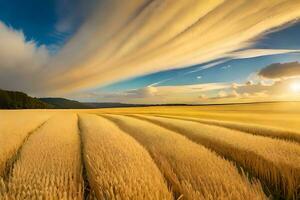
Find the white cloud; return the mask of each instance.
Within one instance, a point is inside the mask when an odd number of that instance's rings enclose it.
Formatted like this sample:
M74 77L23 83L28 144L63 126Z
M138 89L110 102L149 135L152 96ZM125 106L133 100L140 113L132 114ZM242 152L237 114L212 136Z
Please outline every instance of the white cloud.
M228 96L227 92L226 92L222 90L218 92L218 96L219 98L223 98Z
M158 85L166 82L174 79L175 78L170 78L166 79L152 83L153 84L148 85L148 87L155 86L157 86Z
M293 53L299 53L300 51L299 49L246 49L248 50L237 51L227 54L227 56L233 58L237 59L250 58L265 56L282 54Z
M186 75L198 72L212 67L216 66L225 62L229 60L227 59L221 59L223 60L213 62L208 64L202 65L204 66L197 67L197 68L187 72L182 75Z
M5 89L22 90L27 90L31 88L28 88L30 82L34 76L38 76L35 74L48 60L48 52L45 46L39 46L33 41L27 41L22 31L18 31L11 28L6 25L0 21L0 87Z

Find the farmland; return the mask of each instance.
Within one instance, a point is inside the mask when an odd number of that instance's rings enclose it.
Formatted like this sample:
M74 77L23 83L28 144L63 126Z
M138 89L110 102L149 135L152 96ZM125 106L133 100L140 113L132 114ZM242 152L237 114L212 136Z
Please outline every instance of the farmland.
M0 199L8 200L55 199L73 200L86 199L92 200L111 199L203 199L211 200L220 199L243 199L247 200L278 199L296 200L300 198L300 102L279 102L275 103L266 103L202 106L173 106L72 110L0 110Z

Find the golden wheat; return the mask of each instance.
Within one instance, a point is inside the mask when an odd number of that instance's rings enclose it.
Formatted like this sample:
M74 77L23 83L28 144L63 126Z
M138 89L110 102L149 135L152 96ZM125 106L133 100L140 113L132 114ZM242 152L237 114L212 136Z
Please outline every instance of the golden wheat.
M49 118L50 114L46 113L31 111L27 112L17 111L1 111L0 114L0 180L5 174L6 168L9 167L9 161L16 153L19 148L31 131L35 129Z
M132 138L123 132L111 122L101 117L94 115L80 115L80 127L82 135L84 148L84 158L88 175L92 188L95 192L98 199L134 200L145 199L172 199L172 194L169 192L162 175L145 149Z
M205 124L218 126L236 130L241 131L246 133L250 133L256 135L269 136L267 137L277 138L281 139L294 141L300 143L300 133L298 132L282 129L284 128L277 128L271 127L254 124L245 123L233 122L216 120L202 119L194 117L173 116L169 115L156 115L154 116L162 117L179 119L198 122Z
M269 103L254 103L246 104L216 105L187 106L153 106L145 107L123 108L110 108L87 110L82 112L96 113L99 114L143 114L164 115L168 115L188 117L195 117L205 119L223 120L237 122L257 124L264 126L276 127L298 132L300 129L300 102L271 102Z
M52 200L70 200L85 199L89 200L112 199L172 199L172 197L182 199L262 199L266 198L257 179L261 181L267 194L273 193L273 198L298 199L300 195L300 150L298 133L299 125L299 104L292 106L286 103L276 103L272 104L263 104L224 106L160 107L89 110L61 110L0 111L0 199L7 200L39 199ZM82 114L87 112L94 113L151 114L175 119L136 115L137 118L109 116L117 125L101 117ZM75 112L80 114L80 126L83 134L79 134ZM220 157L216 153L234 162L238 167ZM245 177L243 170L247 171L250 181ZM81 166L83 157L87 166ZM272 113L266 114L266 110L272 110ZM80 135L85 143L80 143ZM169 193L168 188L173 191L173 195ZM164 182L163 175L168 182Z
M14 200L30 200L35 199L58 200L62 199L67 200L72 200L83 199L83 181L81 173L82 168L81 164L80 143L77 125L77 116L74 114L60 114L50 119L38 130L31 135L22 147L19 157L14 165L4 192L1 199Z
M295 199L299 198L300 172L300 146L296 143L260 136L256 136L249 134L245 134L239 131L230 130L225 128L188 121L156 117L137 115L138 118L150 121L154 123L180 133L197 142L205 146L214 150L220 154L233 160L255 175L273 188L273 190L288 199Z
M131 135L147 148L171 185L176 197L187 199L205 199L209 200L224 199L266 199L258 182L252 184L243 176L240 175L233 164L219 157L207 149L190 141L184 137L173 132L147 122L123 116L106 116L107 118L113 121L120 127Z

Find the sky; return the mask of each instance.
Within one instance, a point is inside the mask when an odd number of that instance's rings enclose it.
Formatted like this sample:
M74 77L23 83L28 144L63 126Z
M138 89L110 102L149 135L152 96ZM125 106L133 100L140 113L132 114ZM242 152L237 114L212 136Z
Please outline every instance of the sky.
M115 102L148 104L181 103L191 104L291 100L300 100L300 19L300 1L288 0L204 0L159 0L130 0L125 3L121 0L14 0L8 1L0 0L0 89L24 91L32 96L43 97L47 96L68 98L86 102Z

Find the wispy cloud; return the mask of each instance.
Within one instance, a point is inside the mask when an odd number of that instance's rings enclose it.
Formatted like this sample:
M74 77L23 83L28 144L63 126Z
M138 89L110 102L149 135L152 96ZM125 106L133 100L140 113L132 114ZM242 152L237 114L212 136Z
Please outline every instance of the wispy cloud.
M266 54L266 52L236 52L240 49L245 49L253 44L249 41L271 29L281 26L288 22L300 17L300 1L290 0L271 1L267 0L255 1L242 0L238 1L225 1L221 0L207 1L184 0L180 1L167 0L163 1L135 0L126 2L119 0L105 1L98 0L86 19L75 35L47 65L32 73L32 81L24 82L32 92L41 93L45 92L64 93L103 85L137 76L164 70L186 67L228 57L244 57L253 54Z
M151 87L156 86L169 81L175 79L173 78L169 78L167 79L166 79L152 83L153 84L148 85L148 87Z
M219 61L214 62L204 65L192 70L185 73L182 75L187 75L201 71L215 66L219 65L228 61L228 59L224 59Z
M248 49L246 50L238 51L231 53L230 53L226 56L237 59L250 58L265 56L282 54L293 53L299 53L300 51L300 49Z
M221 67L221 69L226 70L231 68L231 65L228 65Z

